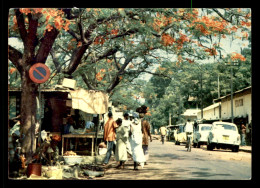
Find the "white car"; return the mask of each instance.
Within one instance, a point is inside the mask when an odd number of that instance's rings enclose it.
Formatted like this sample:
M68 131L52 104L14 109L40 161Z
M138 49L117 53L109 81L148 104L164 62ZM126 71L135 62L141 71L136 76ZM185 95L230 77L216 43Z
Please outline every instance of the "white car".
M214 148L221 149L219 148L226 149L230 149L234 152L238 152L240 143L240 135L238 131L237 126L233 123L223 122L219 121L217 122L213 122L211 131L209 133L207 145L207 150L213 150Z
M200 148L201 145L207 145L207 142L210 129L211 131L212 125L213 124L198 124L196 128L194 130L194 134L193 143L194 147L196 147Z

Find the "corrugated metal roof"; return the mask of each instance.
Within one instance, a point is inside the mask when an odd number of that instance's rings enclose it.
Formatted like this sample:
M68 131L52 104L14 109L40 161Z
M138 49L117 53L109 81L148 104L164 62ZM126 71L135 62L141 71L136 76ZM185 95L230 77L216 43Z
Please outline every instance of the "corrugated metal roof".
M244 88L235 92L233 92L233 95L243 92L247 90L251 89L251 86ZM232 95L231 94L227 94L229 95L223 96L222 97L212 100L215 102L221 101L220 100L228 97Z
M213 109L216 107L217 107L222 103L220 102L213 104L203 109L204 111L208 110Z

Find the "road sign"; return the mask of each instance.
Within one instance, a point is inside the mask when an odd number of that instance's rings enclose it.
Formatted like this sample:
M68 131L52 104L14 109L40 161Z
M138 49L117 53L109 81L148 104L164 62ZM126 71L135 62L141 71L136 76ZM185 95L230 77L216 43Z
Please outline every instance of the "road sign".
M47 81L49 79L50 75L50 71L49 69L45 64L41 63L37 63L33 65L29 70L29 75L31 80L36 83L43 83Z

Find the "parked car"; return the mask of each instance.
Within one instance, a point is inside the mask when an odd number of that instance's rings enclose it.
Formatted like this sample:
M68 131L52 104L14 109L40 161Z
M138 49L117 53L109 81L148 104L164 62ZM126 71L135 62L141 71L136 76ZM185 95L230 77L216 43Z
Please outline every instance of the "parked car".
M239 148L240 140L240 135L238 131L237 126L233 123L223 122L217 121L219 122L213 122L212 127L212 128L209 133L207 144L207 150L212 150L215 148L220 149L230 149L234 152L238 152Z
M211 131L212 124L198 124L196 128L195 127L194 132L193 143L194 147L196 147L200 148L201 145L207 145L207 142L210 129Z
M186 140L186 134L184 128L184 124L180 124L178 130L177 129L177 134L175 136L175 145L180 145L180 143L186 143L187 138Z
M165 127L169 130L168 135L168 140L172 140L175 141L175 136L177 132L177 130L179 126L180 125L169 125Z

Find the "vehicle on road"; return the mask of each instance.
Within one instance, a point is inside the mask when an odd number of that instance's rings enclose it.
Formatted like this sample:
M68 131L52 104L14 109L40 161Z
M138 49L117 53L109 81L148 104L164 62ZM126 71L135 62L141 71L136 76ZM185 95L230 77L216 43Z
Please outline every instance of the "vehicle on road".
M179 126L180 125L169 125L165 127L167 128L169 132L168 133L168 138L166 138L170 141L171 140L175 141L175 135L177 134L177 130Z
M212 150L216 148L219 149L230 149L234 152L238 152L239 151L240 139L240 135L237 128L236 124L232 123L217 121L219 122L214 122L212 123L212 127L209 133L207 144L207 150Z
M178 128L177 133L175 136L175 145L180 145L180 143L186 143L186 133L184 129L184 124L179 124Z
M193 142L193 146L196 147L200 148L201 145L207 145L208 136L210 131L212 127L212 124L198 124L196 128L194 130Z

